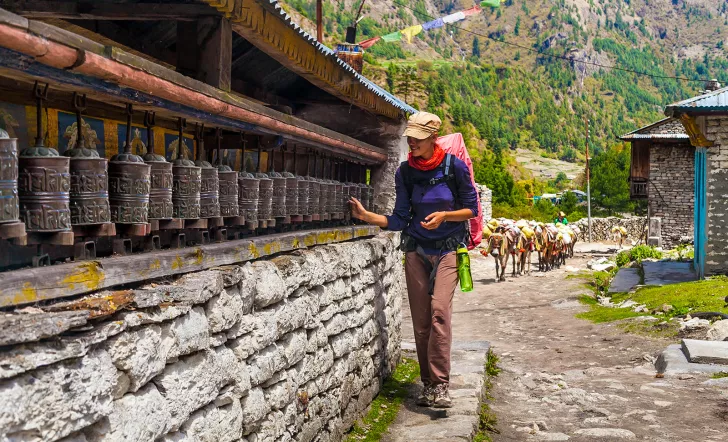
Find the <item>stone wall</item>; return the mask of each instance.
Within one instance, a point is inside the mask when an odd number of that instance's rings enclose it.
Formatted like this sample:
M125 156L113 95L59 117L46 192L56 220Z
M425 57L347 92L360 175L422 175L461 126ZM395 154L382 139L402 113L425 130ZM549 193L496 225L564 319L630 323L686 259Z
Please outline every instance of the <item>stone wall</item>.
M203 271L120 291L106 292L0 315L0 440L87 441L338 441L379 391L382 377L390 373L399 357L403 274L396 234L386 232L373 238L316 247L249 263Z
M476 188L479 193L480 198L481 202L482 212L482 217L485 225L492 217L492 190L488 188L484 185L476 184Z
M596 242L605 241L612 241L612 236L611 229L616 226L626 227L628 233L627 237L627 241L644 242L647 229L646 218L644 217L621 218L615 217L608 217L606 218L592 218L592 241ZM588 221L586 217L572 224L576 225L580 228L581 232L579 236L580 241L588 241Z
M725 197L728 193L728 116L708 116L706 123L706 138L714 142L714 146L708 148L707 205L707 230L706 263L705 270L706 274L728 274L728 198Z
M661 229L662 247L666 249L676 247L680 242L680 237L693 237L694 211L694 160L695 150L689 142L676 144L672 143L655 143L650 146L650 172L649 198L648 202L650 217L656 217L661 219Z

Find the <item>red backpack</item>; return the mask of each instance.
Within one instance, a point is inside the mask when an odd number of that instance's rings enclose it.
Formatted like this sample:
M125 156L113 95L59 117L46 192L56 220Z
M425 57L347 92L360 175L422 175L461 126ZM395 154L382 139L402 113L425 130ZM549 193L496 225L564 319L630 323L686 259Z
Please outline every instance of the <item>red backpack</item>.
M471 179L471 184L475 187L474 177L472 163L466 148L463 137L460 133L457 133L437 138L437 143L446 152L445 167L445 178L448 185L455 198L457 204L458 194L455 179L454 168L450 167L451 157L456 157L463 161L467 166L469 170ZM479 195L476 188L476 194L479 212L477 216L469 220L467 226L470 237L470 241L467 245L468 250L472 250L480 244L482 240L483 226L482 209ZM405 186L408 190L408 194L412 195L412 188L414 184L408 174L408 165L406 161L400 165L400 173L402 173Z

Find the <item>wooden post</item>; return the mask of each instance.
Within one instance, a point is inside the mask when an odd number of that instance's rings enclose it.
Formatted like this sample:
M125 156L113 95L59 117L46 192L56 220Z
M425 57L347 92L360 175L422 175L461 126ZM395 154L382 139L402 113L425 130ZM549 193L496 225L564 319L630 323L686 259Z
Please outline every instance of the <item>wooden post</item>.
M323 40L323 21L322 4L323 0L316 0L316 13L317 35L317 41L322 42Z
M205 17L193 22L178 21L177 26L178 37L177 48L177 68L178 72L197 79L210 85L229 92L231 88L232 45L232 32L231 25L228 19L220 17Z

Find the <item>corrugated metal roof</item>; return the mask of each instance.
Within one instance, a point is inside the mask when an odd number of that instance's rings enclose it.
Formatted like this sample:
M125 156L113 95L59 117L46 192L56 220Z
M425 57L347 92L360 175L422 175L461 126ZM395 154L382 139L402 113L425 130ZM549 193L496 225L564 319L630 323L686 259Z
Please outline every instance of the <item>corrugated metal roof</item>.
M672 117L677 116L681 113L702 112L728 112L728 87L727 87L695 97L668 105L665 109L665 115Z
M334 51L318 41L312 36L305 31L296 23L292 19L279 4L278 0L268 0L271 5L276 9L283 20L286 24L298 33L320 52L336 61L336 63L356 77L358 81L364 85L371 91L395 107L404 112L412 114L418 111L403 101L385 90L354 70L351 66L337 57Z
M677 119L671 118L666 118L659 121L640 128L624 135L618 138L625 141L641 139L690 139L681 123Z

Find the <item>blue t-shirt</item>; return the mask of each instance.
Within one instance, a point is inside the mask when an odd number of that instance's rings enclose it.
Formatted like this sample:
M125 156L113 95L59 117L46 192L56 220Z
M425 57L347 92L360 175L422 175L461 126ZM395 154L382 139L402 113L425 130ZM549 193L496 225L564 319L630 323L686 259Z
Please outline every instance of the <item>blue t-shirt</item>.
M388 216L388 230L403 231L411 236L416 240L422 240L431 242L444 240L451 237L460 239L465 238L466 230L464 222L444 222L435 230L425 229L420 223L429 215L435 212L455 210L455 199L447 183L443 181L434 185L427 184L423 185L417 184L426 180L442 178L445 172L440 166L430 171L421 171L410 167L411 178L414 183L411 201L414 209L411 214L410 199L399 168L395 174L396 197L395 205L392 215ZM472 184L469 169L463 161L453 156L451 160L454 171L459 198L462 208L470 209L475 217L479 215L479 209L476 190ZM440 250L423 247L426 254L439 255Z

